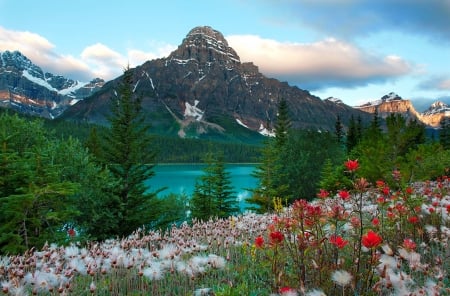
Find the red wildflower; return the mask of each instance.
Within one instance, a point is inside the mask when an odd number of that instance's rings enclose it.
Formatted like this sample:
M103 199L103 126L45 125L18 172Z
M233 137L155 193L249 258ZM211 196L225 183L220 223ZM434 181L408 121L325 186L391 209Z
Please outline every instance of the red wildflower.
M256 248L262 248L264 244L264 238L261 236L259 236L255 238L255 244Z
M450 213L450 205L449 203L446 207L447 212Z
M378 218L376 217L375 216L372 220L372 225L376 227L378 226L380 222Z
M350 193L346 190L342 190L338 192L339 197L343 200L344 200L344 201L349 199L350 197Z
M381 244L382 240L381 236L371 230L370 230L366 233L368 234L363 235L362 240L362 245L366 247L367 248L375 248Z
M410 195L411 194L413 193L413 188L411 187L407 187L406 189L406 193Z
M388 186L384 186L382 189L382 193L385 195L389 195L390 191L390 188Z
M348 241L343 239L341 236L335 235L331 235L329 239L329 242L334 245L340 249L341 249L347 245L348 243Z
M416 216L412 216L408 218L408 222L412 223L410 224L415 224L419 222L419 218Z
M327 191L323 189L320 189L320 192L316 195L320 198L324 199L328 197L330 193Z
M376 186L379 188L383 188L385 186L385 182L383 180L380 180L376 181Z
M344 164L348 171L352 172L356 171L359 167L359 165L358 160L349 160L344 163Z
M290 293L289 294L297 292L295 290L295 289L288 287L282 287L279 290L279 292L281 295L286 294Z
M271 243L277 245L282 243L284 239L284 235L279 231L274 231L269 234L269 235Z
M76 236L76 232L73 228L69 228L71 229L68 229L67 233L71 238Z
M415 249L416 248L416 244L415 242L408 238L407 238L405 239L404 239L403 243L403 247L408 250L411 251Z

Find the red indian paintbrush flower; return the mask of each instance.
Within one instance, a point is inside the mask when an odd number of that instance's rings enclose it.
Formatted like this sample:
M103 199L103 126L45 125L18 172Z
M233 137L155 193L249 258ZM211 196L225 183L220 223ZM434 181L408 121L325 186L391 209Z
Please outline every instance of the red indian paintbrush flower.
M348 241L343 239L341 236L335 235L331 235L329 239L330 243L334 245L340 249L341 249L347 245L348 243Z
M416 243L415 242L408 238L404 239L403 243L403 247L409 251L415 250L416 246Z
M274 231L270 233L269 236L271 243L277 245L282 243L284 239L284 235L279 231Z
M255 244L256 248L262 248L264 244L264 238L261 236L259 236L255 238Z
M324 199L328 197L330 193L326 190L322 189L320 189L320 192L316 195L320 198Z
M359 165L358 160L349 160L344 163L344 164L348 171L352 172L356 171L359 167Z
M362 240L362 245L366 247L367 248L375 248L381 244L382 240L381 236L371 230L370 230L366 233L368 234L363 235Z
M349 199L350 197L350 193L346 190L340 190L338 193L339 197L343 200L344 200L344 201Z

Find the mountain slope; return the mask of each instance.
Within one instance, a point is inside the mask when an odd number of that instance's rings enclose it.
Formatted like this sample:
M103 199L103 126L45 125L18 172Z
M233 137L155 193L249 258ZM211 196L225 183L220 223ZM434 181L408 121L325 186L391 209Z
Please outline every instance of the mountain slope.
M361 110L370 113L374 113L376 109L379 115L384 118L393 113L398 113L402 114L409 119L415 119L430 127L437 128L440 122L444 116L450 116L450 107L445 103L438 101L434 103L423 113L416 111L410 100L405 100L395 93L391 92L378 100L356 107Z
M350 116L361 116L365 122L371 118L367 113L354 109L349 106L328 100L324 101L306 91L277 80L265 77L253 63L241 63L238 54L230 47L221 33L209 27L196 27L189 32L179 47L166 58L149 61L133 69L134 89L136 94L143 96L143 106L156 129L163 133L176 134L182 137L204 137L236 134L246 131L258 132L262 134L269 134L273 131L279 99L284 98L287 102L294 128L333 130L338 114L344 123L349 121ZM102 123L106 123L105 118L108 112L109 98L115 95L117 84L123 79L119 77L104 86L101 91L73 106L65 112L64 118L75 120L84 120Z
M65 109L98 90L104 84L103 80L97 78L88 83L84 83L49 73L44 73L41 68L32 63L29 59L17 51L12 52L11 51L0 52L0 107L11 108L23 113L49 118L54 118L59 116Z

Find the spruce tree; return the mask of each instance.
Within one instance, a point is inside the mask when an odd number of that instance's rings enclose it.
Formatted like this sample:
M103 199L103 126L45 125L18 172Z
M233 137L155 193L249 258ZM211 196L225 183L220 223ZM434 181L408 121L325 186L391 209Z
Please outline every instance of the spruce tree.
M193 196L191 200L191 211L192 217L203 221L213 217L224 218L237 213L238 210L236 198L232 189L229 173L225 169L225 165L223 161L223 155L214 156L210 151L205 158L206 165L203 171L204 173L196 182Z
M276 145L278 149L282 149L285 145L289 136L289 130L291 127L291 123L292 125L289 115L289 111L288 106L286 100L282 98L279 103L276 122L275 125L275 133Z
M449 116L445 116L441 119L440 124L439 137L439 141L443 148L447 150L450 149L450 118Z
M119 182L116 193L120 201L120 207L117 214L118 227L115 233L120 236L126 236L141 226L149 224L158 217L158 200L155 192L150 192L144 182L154 175L153 169L155 160L155 154L152 150L152 138L149 134L150 125L146 123L144 113L141 105L142 97L133 93L133 73L128 67L124 72L117 94L111 98L111 114L108 118L110 127L104 138L105 147L103 153L103 158L109 169Z
M340 144L343 142L344 131L343 130L343 124L342 124L340 115L337 115L337 118L335 124L335 133L337 142Z

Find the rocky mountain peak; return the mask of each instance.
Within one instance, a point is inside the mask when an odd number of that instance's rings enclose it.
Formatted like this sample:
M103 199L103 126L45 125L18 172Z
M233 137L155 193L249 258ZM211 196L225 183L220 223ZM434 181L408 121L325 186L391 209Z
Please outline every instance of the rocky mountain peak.
M437 101L433 103L432 103L430 107L424 112L425 115L429 115L439 113L450 113L450 106L441 101Z
M216 63L228 65L231 67L235 64L240 64L240 59L236 52L228 45L228 43L220 31L215 30L208 26L200 26L192 29L183 40L182 44L175 51L171 53L168 59L173 62L181 64L192 63L207 64Z

